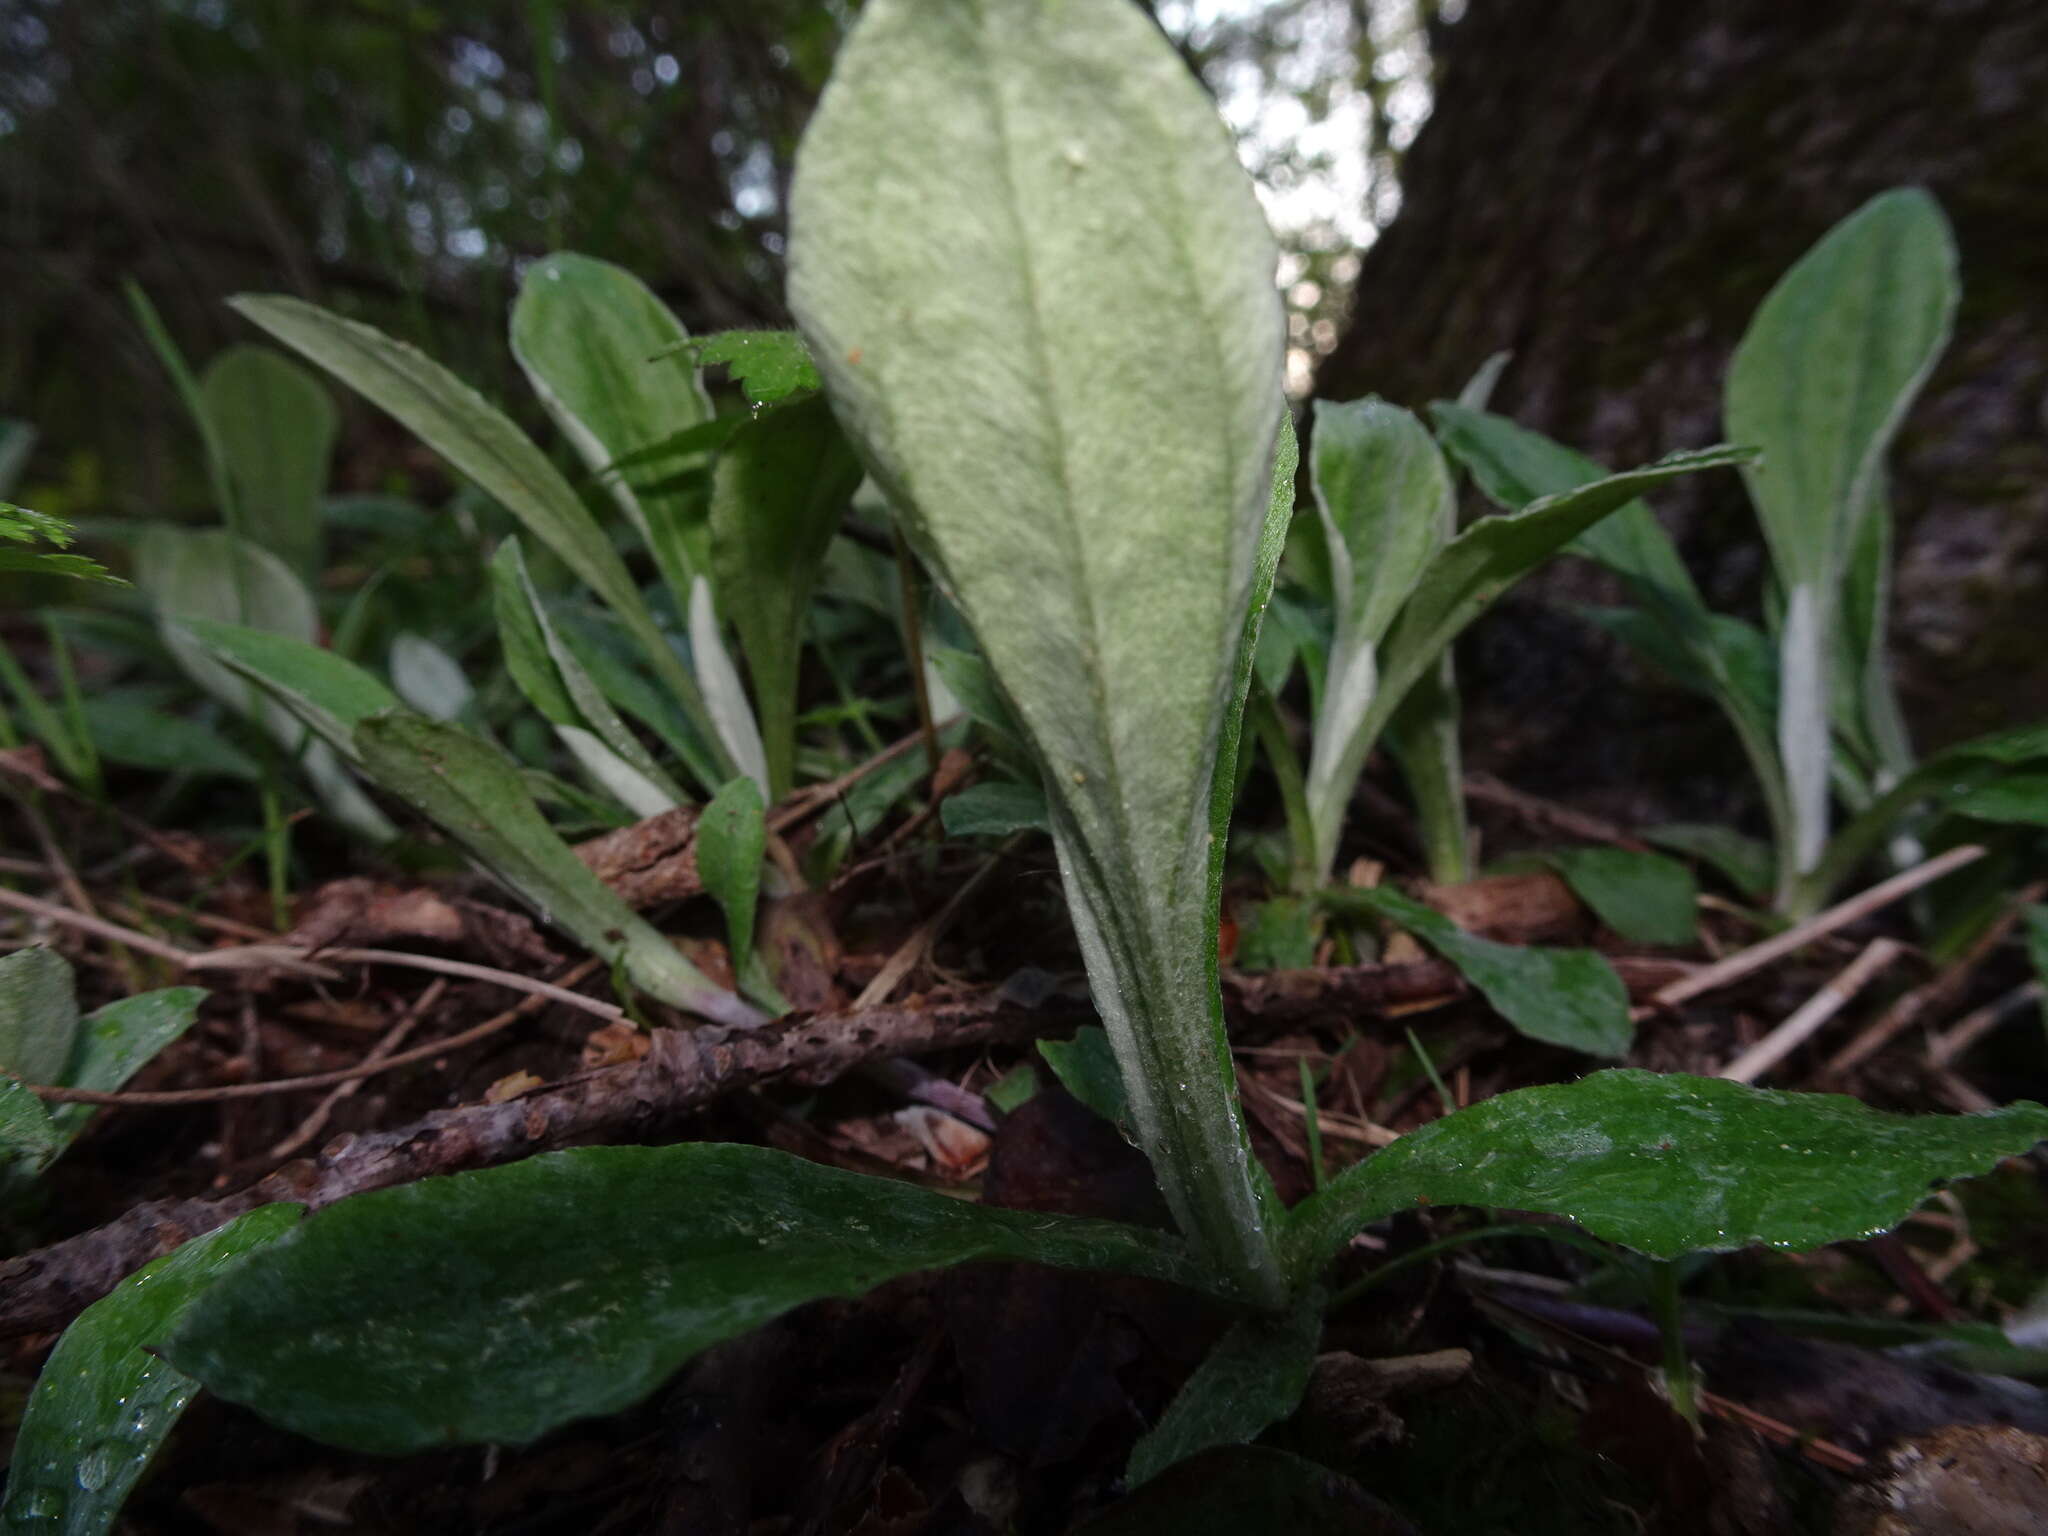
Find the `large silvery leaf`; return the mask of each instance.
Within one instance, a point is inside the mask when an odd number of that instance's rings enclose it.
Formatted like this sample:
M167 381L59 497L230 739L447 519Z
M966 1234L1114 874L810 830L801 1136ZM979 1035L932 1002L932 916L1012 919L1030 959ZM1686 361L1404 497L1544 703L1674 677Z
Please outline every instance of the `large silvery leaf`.
M1798 873L1811 872L1826 846L1831 747L1828 725L1843 592L1862 518L1882 507L1877 492L1885 450L1948 337L1958 294L1955 247L1939 207L1924 191L1900 190L1881 195L1839 224L1785 274L1760 306L1733 357L1725 393L1726 430L1732 439L1761 450L1761 459L1744 470L1786 601L1780 643L1779 743L1789 786Z
M1379 682L1379 644L1432 559L1454 532L1455 500L1449 474L1430 434L1411 413L1374 398L1343 404L1316 403L1310 456L1313 493L1325 533L1337 619L1314 732L1306 788L1319 872L1327 873L1333 861L1343 813L1371 743L1358 739Z
M240 528L307 580L315 578L321 566L325 540L319 505L338 428L338 414L324 384L304 367L269 348L237 345L214 358L199 379L199 396L235 491Z
M1597 1236L1659 1259L1759 1244L1801 1251L1890 1229L1922 1202L1934 1182L1980 1174L2048 1137L2048 1111L2030 1103L1970 1116L1887 1115L1846 1096L1760 1090L1718 1079L1630 1070L1600 1072L1576 1083L1516 1090L1436 1121L1358 1164L1290 1214L1286 1243L1296 1275L1312 1275L1365 1224L1416 1204L1490 1206L1567 1216Z
M1139 1273L1213 1291L1214 1283L1181 1243L1165 1234L1105 1221L987 1208L914 1186L828 1168L760 1147L697 1143L659 1148L587 1148L352 1198L325 1209L210 1291L163 1346L168 1359L216 1392L304 1435L365 1451L394 1455L457 1442L525 1443L567 1420L621 1410L655 1389L692 1355L815 1298L859 1295L897 1275L982 1258Z
M759 1012L704 977L664 936L635 914L581 862L536 809L516 766L494 747L462 729L398 710L370 717L356 725L354 736L358 758L369 776L441 827L481 865L549 922L563 929L606 960L623 964L633 983L659 1000L717 1022L745 1028L762 1022Z
M770 800L784 797L792 788L798 672L803 620L827 548L863 472L824 400L813 398L777 410L739 430L715 466L710 509L711 558L718 605L735 623L751 679L754 707L765 755Z
M242 314L342 380L399 421L500 504L553 551L618 616L672 692L696 721L706 721L696 683L652 618L625 564L568 482L513 422L450 372L415 349L368 326L346 320L298 300L275 296L244 296L231 301Z
M39 1536L97 1536L112 1529L123 1503L199 1388L196 1381L148 1350L211 1285L246 1254L275 1240L298 1221L301 1206L272 1203L179 1247L136 1273L76 1317L53 1350L27 1402L9 1469L4 1512L7 1530Z
M1149 17L1125 0L993 0L970 7L881 0L864 8L802 145L792 197L790 299L841 421L976 639L1042 763L1065 883L1095 992L1127 1079L1137 1130L1182 1227L1225 1273L1276 1285L1213 995L1214 925L1208 924L1214 766L1244 686L1236 663L1252 597L1280 421L1282 337L1270 234L1213 107Z
M708 422L714 412L695 369L670 354L688 341L687 332L667 307L638 278L613 264L573 253L556 253L542 259L527 271L511 319L511 349L543 404L593 474L603 474L618 461ZM676 493L638 488L621 474L606 474L606 488L645 538L651 529L647 501L663 501ZM682 571L678 596L694 571ZM673 585L679 574L664 572Z

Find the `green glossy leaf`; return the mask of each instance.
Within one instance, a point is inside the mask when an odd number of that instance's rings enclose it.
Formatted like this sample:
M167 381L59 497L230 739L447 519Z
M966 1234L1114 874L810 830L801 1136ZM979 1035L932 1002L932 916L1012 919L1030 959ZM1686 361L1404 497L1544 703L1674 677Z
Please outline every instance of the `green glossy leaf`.
M1314 1461L1267 1447L1234 1446L1211 1449L1182 1462L1110 1508L1072 1528L1068 1536L1241 1536L1250 1531L1284 1532L1289 1536L1420 1536L1416 1529L1350 1478Z
M1619 848L1593 847L1550 851L1543 856L1605 925L1627 940L1645 945L1686 946L1697 942L1697 889L1692 874L1683 864L1656 854Z
M1315 725L1306 788L1319 872L1327 874L1334 861L1343 814L1373 742L1360 736L1380 685L1380 644L1431 563L1455 532L1455 500L1448 470L1430 434L1411 413L1371 397L1339 406L1317 401L1311 443L1312 487L1325 533L1337 620Z
M796 393L820 388L820 376L803 337L792 331L735 330L716 333L687 345L699 366L724 365L754 407L781 401Z
M77 1316L54 1348L28 1400L13 1451L3 1508L7 1530L26 1536L96 1536L112 1530L120 1508L194 1395L199 1384L148 1349L213 1285L247 1255L278 1239L298 1222L302 1206L274 1203L250 1212L147 1265Z
M2048 827L2048 773L2010 773L1954 800L1950 808L1957 813L1988 821Z
M512 351L548 412L594 475L640 452L711 425L712 405L695 370L660 356L688 342L687 332L665 304L632 274L607 262L571 253L554 253L533 264L524 277L511 319ZM664 560L664 575L679 598L702 565L690 559L686 546L651 539L653 523L669 524L681 514L676 495L614 473L604 483L623 511L660 555L686 550L673 569Z
M1009 781L992 781L975 784L947 798L941 806L941 820L948 837L1006 837L1025 830L1050 831L1050 818L1044 794L1039 785Z
M296 362L268 348L242 344L216 355L198 379L199 396L234 487L239 529L306 580L316 577L323 563L325 537L319 506L340 421L332 400L318 378Z
M715 466L710 507L711 560L718 606L735 624L753 685L752 694L767 766L769 798L780 799L792 788L799 661L805 616L827 547L863 474L860 466L824 399L814 398L776 410L738 432Z
M1211 1448L1242 1444L1293 1413L1307 1389L1322 1334L1324 1297L1318 1288L1309 1287L1284 1314L1250 1316L1235 1323L1186 1381L1156 1425L1135 1444L1125 1476L1133 1490L1175 1464Z
M1707 824L1672 823L1646 829L1641 835L1651 843L1697 859L1717 869L1740 893L1752 898L1769 896L1773 875L1770 846L1722 826Z
M1980 1174L2048 1137L2048 1110L2029 1103L1971 1116L1887 1115L1846 1096L1765 1091L1718 1079L1611 1069L1570 1084L1515 1090L1433 1122L1353 1167L1291 1213L1286 1240L1295 1275L1312 1276L1364 1225L1417 1203L1497 1207L1567 1216L1596 1236L1657 1258L1759 1245L1802 1251L1891 1229L1912 1212L1936 1182Z
M191 772L255 781L264 775L260 764L223 737L218 728L187 715L173 714L149 704L140 690L111 689L84 698L81 714L99 758L126 766L163 771Z
M694 857L704 887L725 915L734 970L746 991L781 1013L788 1008L770 981L754 947L756 919L767 840L766 805L756 784L743 776L729 781L704 807L694 830Z
M191 1027L208 992L195 986L154 990L109 1003L80 1021L67 1066L59 1081L70 1087L101 1092L119 1091L134 1074ZM67 1144L95 1113L93 1105L65 1104L51 1109L51 1119Z
M63 1084L80 1025L72 968L56 951L37 945L0 956L0 1069L34 1084Z
M1074 0L1051 12L1035 0L944 7L880 0L864 7L803 141L792 193L789 297L838 415L902 524L969 626L1042 763L1064 879L1097 999L1123 1065L1135 1123L1177 1220L1221 1270L1278 1296L1214 989L1213 797L1220 747L1234 744L1272 505L1283 344L1271 236L1211 103L1148 15L1125 0Z
M555 553L617 615L693 720L705 718L697 685L655 623L623 561L561 473L505 415L424 354L375 330L291 298L244 296L230 302L242 314L349 385L399 421L500 504Z
M221 1395L301 1434L360 1450L393 1455L461 1441L522 1444L568 1420L620 1410L652 1392L692 1355L812 1299L858 1295L897 1275L981 1258L1138 1273L1213 1290L1205 1272L1171 1236L1115 1223L982 1207L915 1186L839 1171L751 1145L688 1144L661 1148L586 1148L360 1196L328 1207L211 1290L163 1345L170 1360Z
M1810 873L1821 860L1827 839L1831 758L1832 667L1839 648L1844 592L1862 519L1881 512L1882 459L1906 411L1948 339L1958 295L1955 246L1940 208L1926 192L1908 188L1879 195L1836 226L1780 279L1759 308L1732 356L1723 410L1729 436L1762 451L1744 471L1787 603L1780 635L1779 755L1785 766L1797 872Z
M1095 1026L1083 1026L1070 1041L1039 1040L1038 1051L1065 1090L1098 1115L1116 1125L1129 1126L1130 1109L1114 1049L1105 1031Z
M1626 1053L1634 1032L1625 988L1606 959L1594 951L1510 946L1468 934L1442 914L1384 887L1328 893L1328 898L1369 910L1400 926L1451 962L1519 1032L1533 1039L1599 1056L1618 1057Z
M662 935L637 915L585 865L537 811L517 768L499 750L462 729L399 710L371 716L355 726L356 752L369 775L444 830L490 873L538 913L614 965L622 961L632 982L657 999L720 1023L744 1027L761 1022L760 1013L709 981Z

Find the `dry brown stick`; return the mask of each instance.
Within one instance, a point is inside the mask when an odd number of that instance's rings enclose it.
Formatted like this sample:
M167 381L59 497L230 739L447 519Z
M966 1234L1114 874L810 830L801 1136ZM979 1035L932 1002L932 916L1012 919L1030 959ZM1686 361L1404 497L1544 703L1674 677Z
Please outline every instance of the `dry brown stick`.
M1943 1011L1959 996L1978 967L2002 943L2019 920L2025 907L2041 899L2043 884L2035 883L2022 890L1962 955L1943 968L1934 978L1900 997L1879 1019L1849 1042L1827 1062L1821 1073L1822 1082L1837 1079L1862 1063L1924 1017Z
M1874 940L1846 967L1759 1041L1745 1050L1719 1072L1719 1077L1750 1085L1801 1045L1855 997L1873 979L1905 952L1906 947L1894 940L1881 937Z
M252 1098L329 1087L418 1063L483 1040L554 1000L550 993L530 989L524 1001L467 1030L376 1061L364 1061L347 1068L286 1079L226 1084L183 1090L101 1092L32 1084L30 1090L46 1102L69 1102L121 1107L172 1107L243 1098ZM592 973L602 962L591 956L563 975L561 985L571 985Z
M1549 828L1588 841L1601 842L1633 851L1649 852L1648 844L1621 828L1601 819L1517 789L1489 775L1474 773L1466 776L1463 788L1468 799L1500 806L1530 825Z
M313 1157L290 1164L247 1189L218 1199L148 1201L106 1225L0 1264L0 1338L54 1330L141 1265L261 1204L289 1200L317 1208L350 1195L437 1175L498 1164L573 1142L645 1131L738 1090L777 1080L822 1087L869 1060L1066 1033L1096 1018L1085 997L1056 988L1027 1002L1022 986L1008 985L932 994L913 1007L790 1018L745 1031L656 1032L651 1052L639 1061L592 1071L507 1103L445 1109L393 1130L338 1137ZM1434 961L1412 965L1351 967L1225 979L1226 1004L1236 1027L1257 1034L1403 1009L1421 998L1455 994L1460 984L1450 967ZM430 1056L480 1032L472 1031L423 1049ZM298 1081L325 1084L341 1074ZM512 1013L539 1005L528 997Z
M528 993L596 1015L610 1022L626 1016L621 1006L579 994L567 988L494 967L422 954L373 948L330 947L314 951L323 959L366 964L384 964L479 981ZM195 953L186 961L187 969L202 970L258 967L304 957L309 953L288 944L239 946Z
M319 1134L338 1105L359 1091L369 1074L365 1074L334 1086L305 1118L297 1128L273 1146L266 1157L273 1163L279 1163L297 1154ZM410 1033L439 1001L449 987L448 977L435 977L428 986L402 1013L399 1019L365 1055L360 1066L379 1065L396 1052Z
M1667 1009L1749 975L1821 937L1864 918L1908 894L1981 857L1986 850L1978 845L1965 845L1950 850L1862 892L1780 934L1728 956L1659 991L1654 1000L1656 1006Z
M2043 984L2037 980L2026 982L1972 1012L1929 1042L1926 1055L1929 1065L1937 1069L1948 1069L1958 1056L2013 1014L2041 999L2044 993Z

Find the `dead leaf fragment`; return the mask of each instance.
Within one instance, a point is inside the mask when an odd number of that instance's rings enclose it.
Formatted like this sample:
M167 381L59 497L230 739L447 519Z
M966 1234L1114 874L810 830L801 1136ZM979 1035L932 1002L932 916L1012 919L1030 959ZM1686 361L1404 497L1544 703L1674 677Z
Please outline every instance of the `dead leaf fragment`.
M504 1103L546 1086L545 1080L528 1071L521 1069L496 1080L485 1090L484 1099L485 1104L497 1104Z

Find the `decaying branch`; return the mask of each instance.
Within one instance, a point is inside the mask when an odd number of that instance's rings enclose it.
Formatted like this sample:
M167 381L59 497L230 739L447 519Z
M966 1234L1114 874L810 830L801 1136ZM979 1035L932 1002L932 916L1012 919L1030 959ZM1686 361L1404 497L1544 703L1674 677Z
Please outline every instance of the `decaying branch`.
M509 1162L542 1150L646 1132L732 1092L776 1081L822 1087L869 1061L992 1042L1068 1034L1095 1017L1085 996L1059 988L1049 976L1030 986L1021 977L1001 987L929 992L914 1005L790 1018L750 1031L657 1031L649 1054L634 1062L591 1071L505 1103L439 1110L396 1130L340 1135L313 1157L289 1163L249 1188L221 1198L148 1201L106 1225L0 1264L0 1338L55 1330L141 1265L259 1205L283 1200L317 1208L349 1196L433 1176ZM1432 961L1409 965L1344 967L1226 978L1225 993L1234 1033L1252 1038L1319 1022L1354 1020L1457 996L1463 986L1450 966Z

